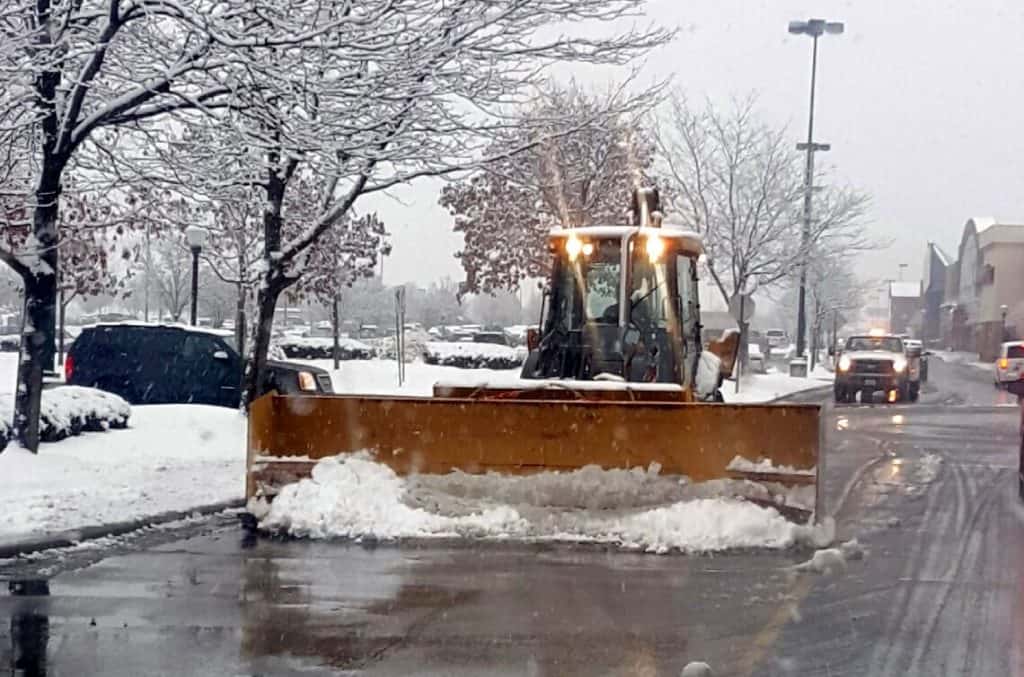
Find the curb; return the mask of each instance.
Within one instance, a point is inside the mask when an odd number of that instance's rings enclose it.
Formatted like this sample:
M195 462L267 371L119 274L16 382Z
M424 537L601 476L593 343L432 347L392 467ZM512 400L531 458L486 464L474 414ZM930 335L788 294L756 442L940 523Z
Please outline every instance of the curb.
M802 390L794 391L764 402L770 404L785 401L797 395L804 396L820 391L824 392L829 391L833 388L833 384L829 383L818 386L812 386Z
M244 507L245 499L233 499L233 500L204 505L185 510L164 512L131 520L89 526L52 534L41 538L9 543L0 543L0 559L7 559L45 550L71 547L81 542L107 537L124 535L148 527L185 519L196 514L209 515L230 509Z

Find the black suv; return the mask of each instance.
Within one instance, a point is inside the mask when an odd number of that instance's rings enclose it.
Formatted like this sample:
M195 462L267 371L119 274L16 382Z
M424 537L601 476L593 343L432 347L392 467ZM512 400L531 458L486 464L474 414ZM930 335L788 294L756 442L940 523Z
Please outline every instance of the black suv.
M117 394L133 404L191 403L235 407L239 405L244 361L229 343L230 334L184 326L123 323L98 324L85 328L69 349L65 362L65 380L69 384L93 387ZM326 371L310 366L270 360L261 393L273 390L285 394L332 392L330 377Z

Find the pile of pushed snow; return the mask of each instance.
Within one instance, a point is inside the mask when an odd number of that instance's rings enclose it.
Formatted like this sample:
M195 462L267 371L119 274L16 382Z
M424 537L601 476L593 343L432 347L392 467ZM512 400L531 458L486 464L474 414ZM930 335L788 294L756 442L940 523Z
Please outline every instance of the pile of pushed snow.
M488 343L462 342L428 342L423 349L424 361L428 364L451 366L466 368L513 369L521 366L523 359L522 353L511 347Z
M722 497L723 489L740 491L748 483L723 481L693 485L684 479L658 476L658 468L606 471L592 466L570 472L550 472L510 479L492 474L480 476L454 473L448 475L401 477L363 453L326 458L317 463L310 478L284 487L269 506L254 502L249 507L260 519L260 528L311 538L393 539L454 537L487 539L600 543L659 553L674 551L701 552L743 547L783 548L810 538L815 530L788 522L775 510L732 496Z
M40 440L47 442L53 442L88 431L99 431L126 427L131 414L131 407L126 401L117 395L96 389L78 386L61 386L43 390L41 398L40 423ZM0 395L0 406L9 418L13 414L14 396L9 394ZM4 445L9 438L13 426L11 418L3 420L4 430Z
M290 336L284 336L274 341L287 358L310 359L333 359L334 338ZM359 340L340 337L338 341L340 360L372 359L376 353L373 347Z
M742 456L738 455L732 459L726 470L751 473L791 475L815 476L815 468L805 469L799 469L792 466L784 465L775 465L771 459L764 458L756 462L751 461Z

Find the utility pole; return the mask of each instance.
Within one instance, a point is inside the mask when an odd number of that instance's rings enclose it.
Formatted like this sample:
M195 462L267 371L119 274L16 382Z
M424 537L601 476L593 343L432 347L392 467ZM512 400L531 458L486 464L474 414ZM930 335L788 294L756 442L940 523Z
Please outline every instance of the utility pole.
M796 149L806 151L803 221L803 227L801 235L801 254L797 327L796 358L803 358L804 352L807 326L806 319L806 297L807 267L806 263L811 236L814 153L818 151L829 151L830 144L817 144L813 140L815 89L818 38L824 34L841 34L845 28L842 22L827 22L821 19L811 19L807 21L791 21L787 30L792 34L810 36L813 40L808 134L806 143L798 143Z

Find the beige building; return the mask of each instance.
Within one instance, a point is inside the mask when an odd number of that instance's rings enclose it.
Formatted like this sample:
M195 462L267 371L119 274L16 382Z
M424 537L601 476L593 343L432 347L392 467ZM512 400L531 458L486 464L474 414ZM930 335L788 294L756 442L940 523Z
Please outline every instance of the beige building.
M985 360L994 359L1001 341L1019 338L1024 327L1024 225L999 223L994 219L971 218L965 225L958 252L958 261L947 269L946 291L941 322L945 342L953 349L976 352Z

